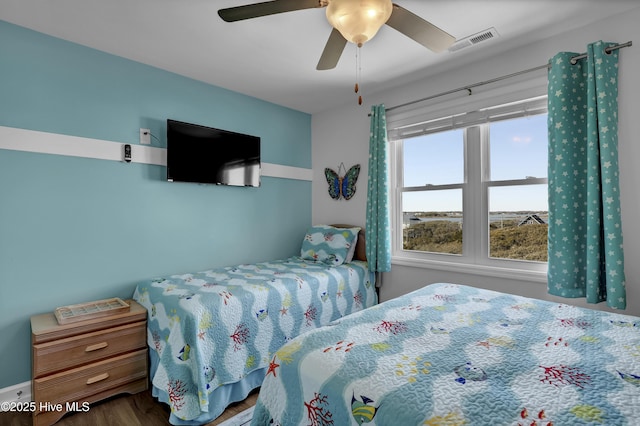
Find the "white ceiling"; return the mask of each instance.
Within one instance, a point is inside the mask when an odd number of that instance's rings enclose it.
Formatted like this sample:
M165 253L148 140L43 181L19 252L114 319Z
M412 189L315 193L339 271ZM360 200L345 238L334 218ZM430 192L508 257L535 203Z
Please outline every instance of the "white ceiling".
M38 31L298 110L313 113L354 101L353 86L356 74L355 46L349 44L335 69L318 72L315 68L331 30L323 9L310 9L231 23L223 22L216 13L218 9L257 2L250 0L0 0L0 19ZM435 54L389 27L384 26L374 38L363 46L361 57L362 71L361 85L365 93L399 84L402 80L426 76L436 68L441 71L473 55L494 53L524 45L640 6L639 0L395 0L398 4L429 21L459 39L495 27L501 37L456 52Z

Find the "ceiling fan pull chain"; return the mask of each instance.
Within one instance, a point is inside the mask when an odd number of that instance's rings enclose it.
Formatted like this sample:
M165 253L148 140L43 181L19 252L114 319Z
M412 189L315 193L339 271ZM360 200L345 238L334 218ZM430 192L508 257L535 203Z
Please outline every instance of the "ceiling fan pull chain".
M359 88L358 69L358 65L359 55L358 55L360 48L358 47L356 48L355 61L355 67L356 67L355 71L356 77L356 81L354 89L354 92L357 94L359 92Z
M358 98L358 104L362 106L362 98L359 87L359 83L361 78L361 46L357 46L356 55L356 74L355 93L359 95Z

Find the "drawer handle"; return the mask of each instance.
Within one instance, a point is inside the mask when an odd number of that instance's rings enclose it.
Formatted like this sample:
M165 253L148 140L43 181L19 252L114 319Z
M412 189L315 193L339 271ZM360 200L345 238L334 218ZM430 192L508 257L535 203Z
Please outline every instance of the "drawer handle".
M85 350L85 352L90 352L105 348L108 346L108 342L103 342L87 346Z
M88 385L101 381L106 380L108 377L109 379L109 374L105 372L99 375L89 378L86 383Z

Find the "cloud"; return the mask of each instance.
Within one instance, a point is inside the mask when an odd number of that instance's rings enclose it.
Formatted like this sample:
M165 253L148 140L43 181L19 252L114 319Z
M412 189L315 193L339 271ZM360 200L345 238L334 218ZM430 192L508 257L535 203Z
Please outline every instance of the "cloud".
M532 137L528 136L523 137L519 136L514 136L512 139L513 142L518 143L527 144L531 142L532 141Z

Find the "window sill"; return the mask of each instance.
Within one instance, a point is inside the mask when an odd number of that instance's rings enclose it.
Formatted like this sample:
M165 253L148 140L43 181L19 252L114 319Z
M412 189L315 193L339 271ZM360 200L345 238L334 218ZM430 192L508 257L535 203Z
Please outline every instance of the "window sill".
M408 266L412 267L438 270L499 278L504 278L534 282L547 283L547 276L546 265L540 267L545 270L529 270L488 265L473 264L460 262L442 261L429 259L408 257L392 256L392 265Z

